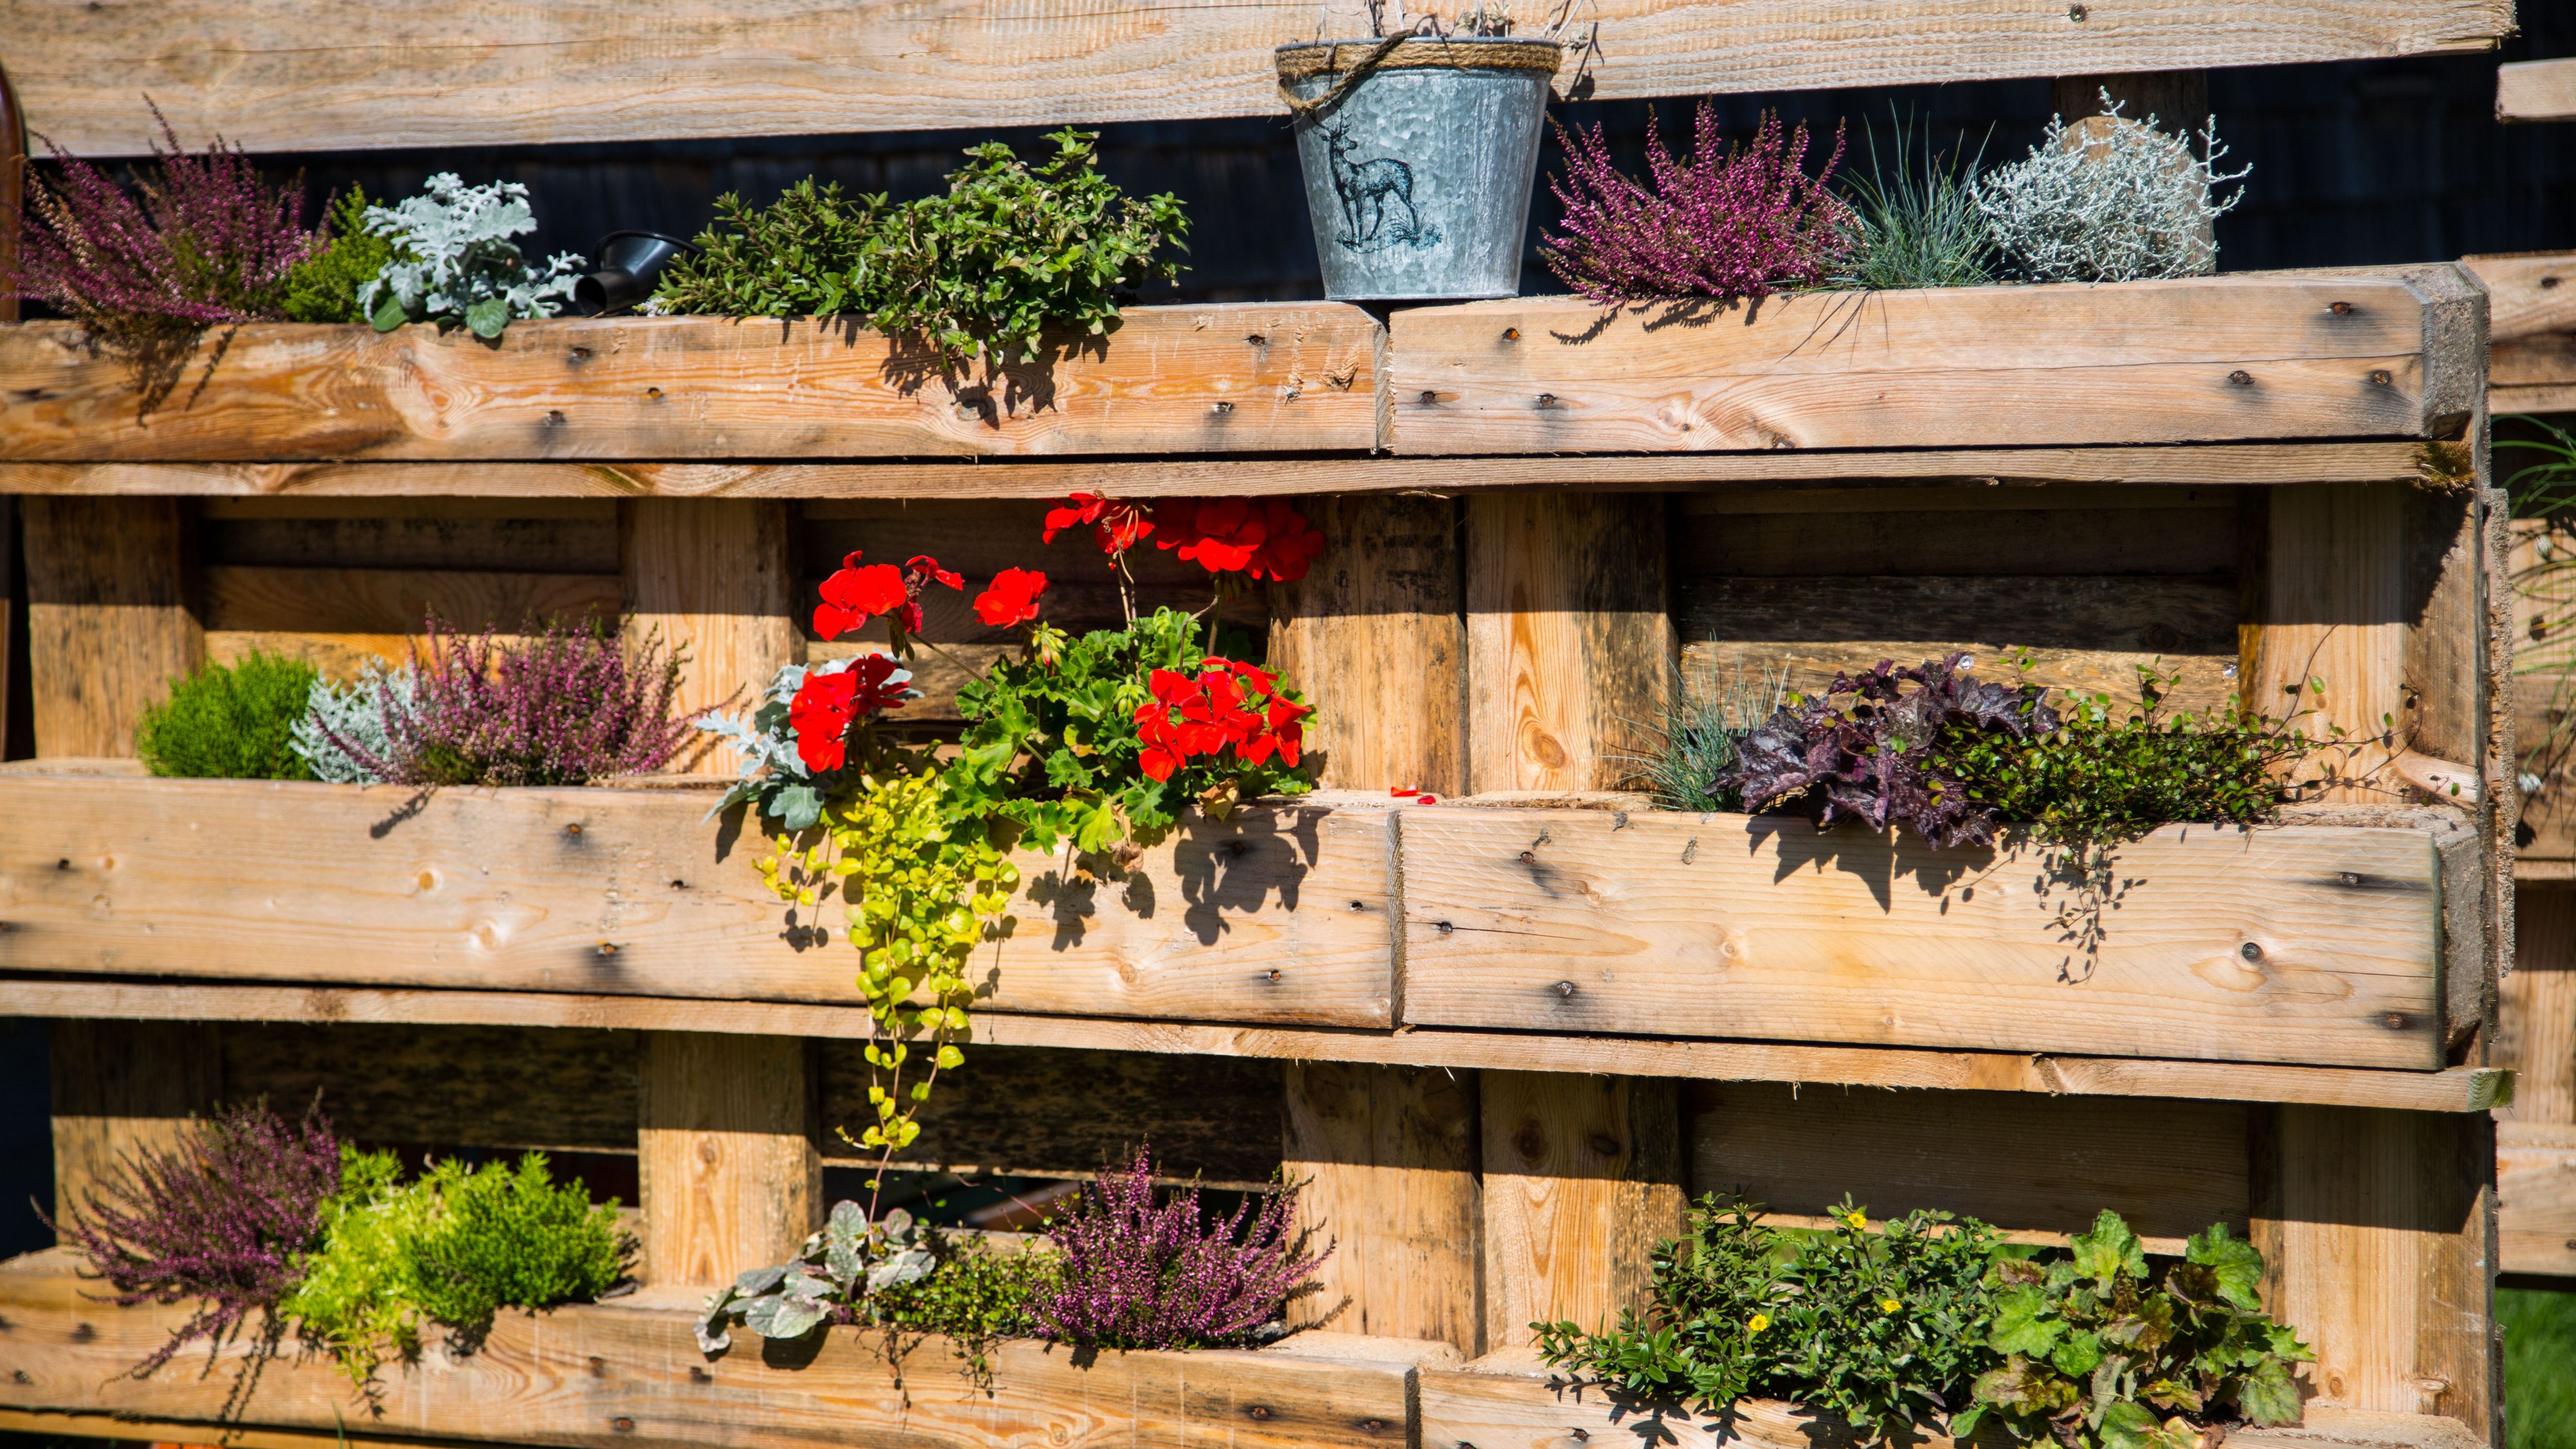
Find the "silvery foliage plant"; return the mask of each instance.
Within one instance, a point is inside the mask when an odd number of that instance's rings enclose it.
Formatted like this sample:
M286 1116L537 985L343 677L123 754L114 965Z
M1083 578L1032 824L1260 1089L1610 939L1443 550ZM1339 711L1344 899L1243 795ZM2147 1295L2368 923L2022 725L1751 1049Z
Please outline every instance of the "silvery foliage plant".
M512 238L535 230L526 186L508 181L468 188L456 174L443 172L428 178L425 192L393 207L369 207L364 216L369 232L395 242L398 254L360 291L359 302L380 332L409 322L436 321L446 328L460 323L483 339L498 337L510 319L554 316L571 292L581 257L571 253L556 254L542 273L527 264Z
M2216 140L2213 116L2198 134L2198 155L2191 136L2157 131L2153 114L2142 124L2122 120L2105 90L2103 98L2108 124L2094 126L2053 116L2048 133L2026 159L1982 175L1973 182L1975 199L2005 260L2022 276L2041 282L2119 281L2204 275L2215 271L2216 249L2208 225L2242 201L2242 188L2220 199L2217 188L2247 177L2252 167L2224 173L2216 168L2228 150Z
M385 699L390 695L398 708L409 707L417 681L409 663L389 670L379 660L366 663L358 679L345 688L318 677L310 688L307 711L290 729L290 748L310 765L316 778L325 782L370 785L383 781L331 738L335 735L383 758L391 751L385 724Z
M788 831L803 831L819 823L824 803L850 774L848 770L819 772L808 770L799 754L790 717L793 700L810 675L825 676L843 672L857 663L855 657L812 666L790 665L780 668L755 708L745 713L712 712L694 721L695 728L717 736L739 755L739 777L710 811L709 819L747 801L755 804L760 817L777 819ZM889 689L907 685L911 678L909 671L898 669L885 681Z
M843 1306L860 1306L876 1292L924 1279L936 1265L935 1235L899 1208L873 1224L858 1203L845 1200L834 1205L824 1229L807 1237L793 1262L743 1272L734 1283L709 1296L694 1331L701 1351L712 1356L731 1347L730 1326L737 1321L763 1338L794 1339L833 1319Z

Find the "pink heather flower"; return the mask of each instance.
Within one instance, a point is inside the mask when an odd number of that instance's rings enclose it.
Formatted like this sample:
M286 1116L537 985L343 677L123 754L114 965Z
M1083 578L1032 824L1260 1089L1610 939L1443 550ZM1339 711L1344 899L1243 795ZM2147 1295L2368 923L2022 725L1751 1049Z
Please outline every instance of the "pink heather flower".
M1810 179L1802 170L1810 142L1804 122L1785 137L1776 114L1766 116L1752 139L1736 149L1724 146L1712 104L1702 100L1696 115L1693 150L1686 161L1665 149L1650 111L1648 145L1652 191L1614 166L1600 128L1557 131L1566 153L1566 169L1549 181L1563 208L1562 233L1542 237L1542 257L1551 270L1586 298L1604 305L1665 298L1760 299L1776 288L1819 285L1855 244L1855 214L1825 187L1844 151L1842 130L1821 172Z

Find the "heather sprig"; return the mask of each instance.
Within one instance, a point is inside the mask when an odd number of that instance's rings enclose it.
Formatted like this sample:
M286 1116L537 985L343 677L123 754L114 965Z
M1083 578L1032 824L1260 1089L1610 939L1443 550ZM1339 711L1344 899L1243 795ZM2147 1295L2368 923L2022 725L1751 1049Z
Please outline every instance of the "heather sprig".
M1198 1187L1159 1190L1153 1183L1150 1150L1141 1149L1126 1166L1086 1185L1068 1216L1049 1224L1048 1234L1056 1249L1056 1278L1029 1299L1028 1315L1039 1336L1084 1346L1136 1349L1238 1346L1272 1338L1285 1300L1312 1282L1314 1271L1333 1249L1309 1253L1312 1232L1297 1230L1294 1187L1267 1194L1257 1214L1248 1198L1220 1220L1203 1215Z
M105 1299L121 1307L195 1302L191 1316L131 1372L148 1376L195 1338L220 1345L236 1334L254 1313L270 1314L301 1277L300 1257L313 1249L320 1234L322 1204L340 1188L342 1151L318 1105L292 1126L263 1104L232 1107L188 1126L176 1146L133 1151L72 1210L68 1224L57 1224L113 1291Z
M1811 178L1804 169L1810 143L1805 123L1785 133L1776 114L1766 115L1751 140L1730 149L1721 136L1714 107L1702 100L1696 115L1692 151L1683 159L1664 147L1650 111L1647 145L1651 189L1618 169L1597 123L1589 132L1557 126L1567 166L1549 182L1563 209L1561 233L1542 238L1542 258L1562 281L1601 305L1672 298L1759 299L1777 289L1823 285L1856 245L1857 221L1850 207L1826 186L1845 149L1841 128L1823 168Z
M262 178L245 154L217 139L202 154L190 154L155 106L161 136L129 192L98 166L46 141L61 170L58 176L29 175L27 204L16 219L22 237L16 269L4 282L18 296L44 303L84 326L102 349L126 362L148 404L166 393L196 335L211 327L283 318L288 274L316 249L317 237L302 225L301 180L277 185Z
M688 722L672 716L684 656L664 646L657 633L629 646L610 621L532 623L523 637L508 640L491 631L470 636L453 633L432 615L425 650L415 650L409 696L388 688L378 696L385 743L382 747L320 721L321 738L364 774L391 783L418 785L576 785L612 775L650 772L671 760L691 733Z

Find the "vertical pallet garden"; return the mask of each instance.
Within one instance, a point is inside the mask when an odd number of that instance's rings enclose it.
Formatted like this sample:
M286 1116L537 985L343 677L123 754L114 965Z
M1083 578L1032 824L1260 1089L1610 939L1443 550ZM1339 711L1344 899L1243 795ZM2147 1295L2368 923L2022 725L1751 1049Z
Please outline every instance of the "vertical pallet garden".
M2262 1250L2266 1308L2313 1346L2303 1428L2233 1432L2248 1444L2501 1445L2495 1327L2497 998L2513 935L2509 536L2483 449L2489 290L2458 267L1781 297L1749 309L1524 299L1372 312L1329 303L1130 308L1100 342L997 376L938 375L864 327L665 318L515 323L494 343L432 329L246 325L188 359L189 388L151 408L64 323L0 326L0 491L18 495L28 573L36 758L0 767L0 1007L52 1020L58 1204L217 1103L322 1099L351 1138L423 1150L546 1148L640 1200L635 1292L500 1321L480 1344L389 1366L365 1423L331 1363L288 1354L235 1398L250 1347L128 1378L177 1311L101 1305L61 1248L0 1265L0 1425L97 1432L567 1444L1354 1445L1535 1449L1636 1431L1635 1410L1542 1367L1537 1322L1605 1323L1638 1306L1692 1198L1741 1190L1793 1225L1828 1226L1836 1202L1973 1214L2013 1242L2060 1246L2107 1208L2163 1255L2215 1223ZM680 704L706 710L863 647L807 627L839 560L929 554L975 578L1041 558L1052 622L1079 631L1123 616L1086 540L1036 543L1047 500L1080 491L1131 499L1287 495L1327 540L1312 572L1230 602L1224 617L1310 698L1315 793L1194 816L1131 854L1021 851L1000 939L975 957L975 1054L923 1109L911 1165L957 1175L1082 1180L1150 1140L1160 1173L1258 1197L1284 1178L1336 1249L1270 1346L1186 1353L1003 1342L980 1375L889 1366L864 1332L698 1345L697 1302L818 1231L869 1110L869 1017L846 942L763 883L761 822L715 807L733 761L708 748L665 773L576 787L438 788L148 778L132 755L135 720L175 674L263 649L341 676L412 647L429 612L470 630L595 611L687 647ZM2169 672L2177 705L2288 701L2351 738L2355 767L2259 825L2170 824L2115 847L2098 888L2024 831L1973 847L1774 815L1664 809L1626 788L1680 677L1778 667L1793 686L1954 652L2063 690L2134 691L2141 665ZM2044 59L2009 23L1945 19L1985 59L1872 74L1957 75L2195 63L2182 28ZM934 592L909 723L956 726L959 689L1018 640ZM2498 22L2468 3L2281 40L2293 57L2479 45ZM1213 74L1240 27L1200 16L1183 51L1138 60L1163 97L1119 115L1245 109ZM1730 1417L1670 1416L1673 1443L1840 1441L1784 1404L1749 1400ZM903 60L864 124L911 124L943 66L981 67L949 38ZM1716 45L1613 78L1615 94L1710 82ZM1162 554L1139 565L1135 602L1197 604L1204 578ZM106 21L63 22L62 53L126 43ZM493 61L456 114L492 104L513 62ZM676 100L656 135L725 127ZM1063 114L1021 86L1006 114Z

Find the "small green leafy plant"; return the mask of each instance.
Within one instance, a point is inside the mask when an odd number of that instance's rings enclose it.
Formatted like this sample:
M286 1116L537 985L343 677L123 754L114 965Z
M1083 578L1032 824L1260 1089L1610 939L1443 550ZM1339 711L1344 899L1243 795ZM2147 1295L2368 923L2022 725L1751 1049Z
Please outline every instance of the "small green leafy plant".
M768 208L754 212L730 194L719 202L719 222L698 237L699 255L677 259L663 273L653 301L657 312L748 316L859 315L880 331L917 338L940 365L1036 361L1048 327L1099 337L1117 316L1119 292L1178 274L1177 263L1158 254L1185 247L1187 220L1176 197L1166 194L1136 200L1097 172L1094 134L1069 129L1048 135L1055 154L1033 168L1000 141L975 146L942 193L893 207L882 194L846 199L836 187L802 182Z
M405 1184L395 1155L343 1146L342 1188L323 1208L324 1245L304 1263L304 1279L282 1307L312 1344L330 1353L361 1389L371 1389L381 1363L417 1356L426 1325L441 1325L467 1346L479 1341L500 1308L538 1308L595 1298L619 1281L632 1245L618 1229L615 1202L595 1206L580 1181L556 1185L543 1153L527 1153L515 1167L497 1162L473 1169L453 1160L438 1161L425 1176Z
M1893 118L1893 164L1882 166L1874 127L1868 133L1870 169L1845 181L1857 222L1858 241L1848 260L1850 283L1873 289L1975 286L1993 281L1995 252L1992 229L1977 204L1972 182L1983 153L1936 152L1927 133L1918 150L1905 119Z
M1709 1194L1690 1210L1691 1235L1659 1246L1653 1256L1650 1307L1645 1313L1625 1308L1616 1330L1588 1332L1572 1321L1533 1324L1537 1347L1548 1363L1577 1370L1618 1392L1642 1401L1726 1405L1768 1388L1779 1360L1775 1323L1793 1289L1785 1269L1792 1247L1782 1234L1762 1223L1758 1207L1738 1195L1725 1201Z
M361 293L398 255L395 243L367 229L366 218L371 207L362 188L355 187L335 200L326 215L317 249L295 265L286 276L283 310L289 320L305 323L344 324L369 320L359 301Z
M136 751L155 776L248 779L309 779L313 775L306 761L292 749L292 734L305 713L316 670L304 661L253 651L232 666L212 663L173 685L167 699L145 710L136 727Z
M2261 1254L2218 1224L2188 1239L2184 1258L2156 1275L2137 1238L2116 1213L2105 1210L2091 1231L2072 1238L2070 1256L2047 1264L2002 1258L1994 1267L1998 1295L1986 1345L2006 1360L1975 1379L1975 1404L1951 1423L1953 1435L1964 1439L1990 1417L2025 1442L2046 1437L2074 1449L2195 1449L2202 1441L2199 1425L2230 1411L2264 1427L2298 1423L2303 1408L2290 1366L2315 1357L2291 1330L2260 1313Z

